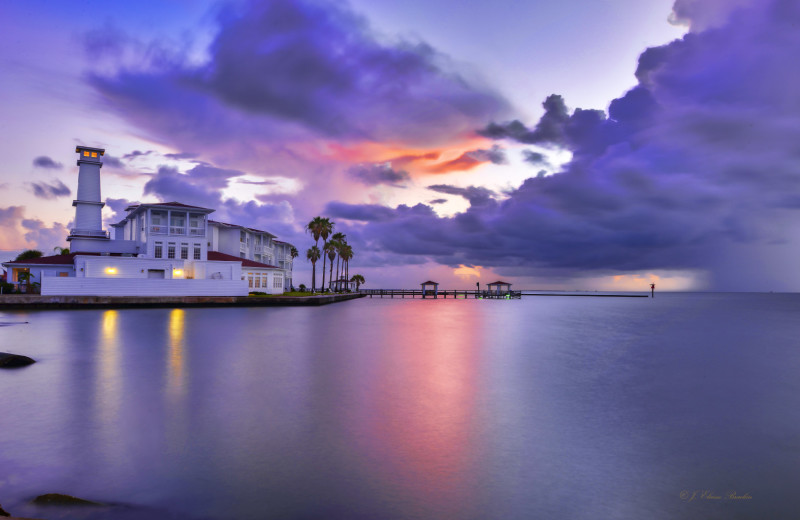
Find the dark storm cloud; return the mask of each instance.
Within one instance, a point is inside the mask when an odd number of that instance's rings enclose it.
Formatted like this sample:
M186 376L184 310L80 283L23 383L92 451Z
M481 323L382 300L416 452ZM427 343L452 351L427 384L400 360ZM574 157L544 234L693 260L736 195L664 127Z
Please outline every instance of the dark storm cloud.
M35 167L49 169L62 169L63 165L55 161L51 158L47 156L40 156L33 159L33 164Z
M379 205L366 205L350 204L334 201L327 204L324 214L328 214L335 218L340 218L365 222L391 219L395 212L390 208Z
M36 197L49 200L70 195L72 190L59 180L56 180L51 183L40 182L36 183L31 183L31 186Z
M500 201L476 199L466 211L447 218L423 211L411 215L406 207L380 209L370 205L369 210L382 216L358 228L359 238L376 254L423 255L448 265L485 265L516 275L561 272L575 275L661 269L711 271L713 288L757 288L771 279L800 281L794 267L789 270L772 256L800 249L795 228L800 190L800 149L796 136L800 134L800 68L786 66L800 56L800 9L792 2L774 0L749 3L745 9L729 11L711 30L688 33L684 38L643 53L636 72L640 84L609 104L608 114L594 110L569 110L560 95L547 97L543 118L531 128L518 121L487 126L480 133L491 138L569 149L574 158L557 174L530 178ZM466 188L440 185L436 191L464 196Z
M549 162L544 154L532 151L533 150L523 150L523 160L527 163L533 166L550 166Z
M465 188L442 184L440 185L430 185L427 189L440 193L460 196L466 199L473 206L479 206L488 204L494 201L495 193L487 188L472 186Z
M381 164L368 164L356 165L348 169L349 176L361 183L369 186L382 184L399 186L406 182L410 179L410 175L405 170L396 170L392 168L390 163L385 163Z
M431 144L458 137L508 110L508 104L497 93L456 72L449 59L424 42L385 38L374 33L367 22L344 5L336 2L300 0L273 0L220 5L217 32L208 50L210 61L197 67L188 60L162 51L153 51L149 65L138 70L122 69L111 75L90 74L89 81L123 115L164 136L193 142L276 137L301 131L330 138Z
M440 199L435 199L428 201L428 204L430 204L434 205L446 203L449 200L442 198L438 198Z

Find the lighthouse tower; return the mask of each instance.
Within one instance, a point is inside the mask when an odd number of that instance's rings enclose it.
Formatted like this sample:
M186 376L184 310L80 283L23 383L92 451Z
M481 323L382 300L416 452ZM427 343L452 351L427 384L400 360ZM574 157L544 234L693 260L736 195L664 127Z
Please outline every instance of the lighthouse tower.
M76 146L76 153L80 154L77 164L79 168L77 196L77 200L72 201L75 208L74 227L67 238L72 252L98 252L106 250L110 237L102 228L102 209L105 204L101 202L100 179L101 158L104 154L104 149Z

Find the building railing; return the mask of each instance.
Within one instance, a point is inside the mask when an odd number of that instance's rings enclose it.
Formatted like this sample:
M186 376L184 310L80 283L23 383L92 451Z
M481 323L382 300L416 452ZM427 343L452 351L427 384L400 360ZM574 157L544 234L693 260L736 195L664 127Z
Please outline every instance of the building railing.
M180 227L170 226L169 229L169 234L174 235L185 235L186 233L185 229L184 227Z
M80 229L75 228L70 230L70 235L77 235L84 236L99 237L110 238L110 234L109 231L102 231L98 232L98 230L94 230Z
M168 228L167 226L155 225L151 225L150 228L150 232L153 234L167 234L168 232Z
M190 228L189 231L189 235L192 236L205 236L205 229L203 228Z

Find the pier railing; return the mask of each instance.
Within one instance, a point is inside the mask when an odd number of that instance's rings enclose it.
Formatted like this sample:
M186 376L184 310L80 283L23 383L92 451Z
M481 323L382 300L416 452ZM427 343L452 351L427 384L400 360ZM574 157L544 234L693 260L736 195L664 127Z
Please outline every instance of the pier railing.
M501 292L482 290L478 291L474 289L464 290L457 290L451 289L434 291L430 290L423 291L419 289L361 289L357 292L373 297L390 298L417 298L436 299L440 298L445 299L449 298L454 299L482 298L491 299L513 299L521 298L521 291L501 291Z

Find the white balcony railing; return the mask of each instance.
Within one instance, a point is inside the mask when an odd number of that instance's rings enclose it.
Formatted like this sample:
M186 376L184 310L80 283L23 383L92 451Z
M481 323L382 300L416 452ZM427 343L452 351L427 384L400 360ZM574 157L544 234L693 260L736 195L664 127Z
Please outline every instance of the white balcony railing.
M203 228L190 228L189 231L189 235L192 236L204 236L205 234L205 229Z
M184 227L180 227L170 226L169 230L169 234L174 235L185 235L186 231Z
M150 228L151 233L156 234L167 234L168 230L168 226L155 225L151 225Z

